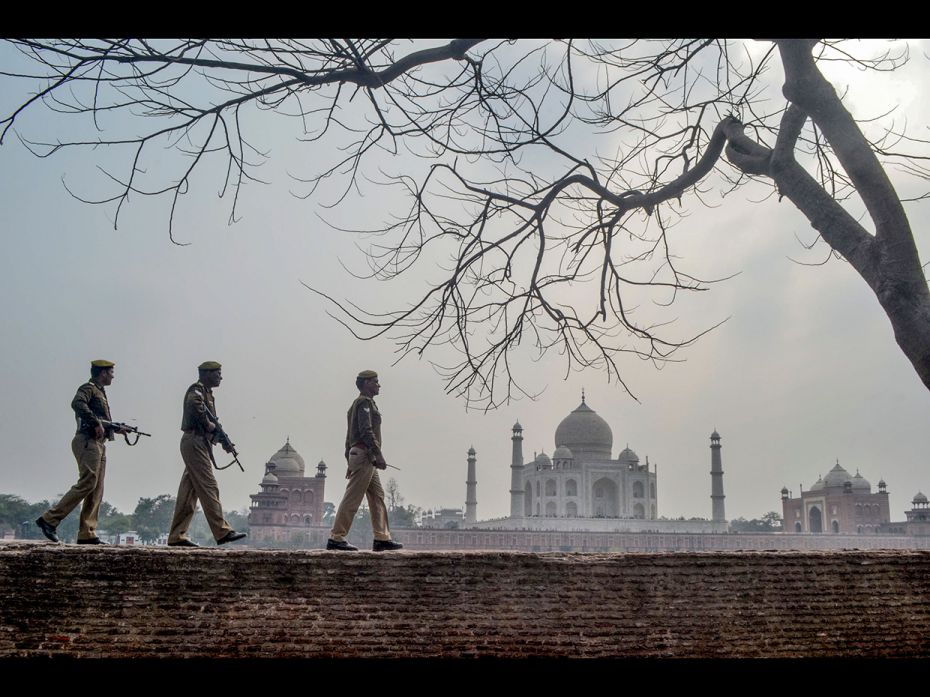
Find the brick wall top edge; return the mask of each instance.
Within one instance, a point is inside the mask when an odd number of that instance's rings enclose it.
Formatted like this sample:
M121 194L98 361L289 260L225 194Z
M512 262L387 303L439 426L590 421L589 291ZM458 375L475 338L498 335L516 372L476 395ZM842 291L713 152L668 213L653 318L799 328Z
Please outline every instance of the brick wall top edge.
M742 550L708 551L630 552L543 552L469 550L465 551L404 551L387 554L368 551L349 553L320 550L276 550L241 548L170 549L165 547L142 547L116 546L94 547L26 541L2 541L0 545L0 560L4 555L28 553L44 554L107 555L164 555L205 560L209 558L224 559L298 558L355 559L391 558L396 559L521 559L536 558L547 561L584 562L588 560L670 560L699 559L712 560L803 559L862 559L888 560L895 559L930 559L930 551L899 549L855 550Z

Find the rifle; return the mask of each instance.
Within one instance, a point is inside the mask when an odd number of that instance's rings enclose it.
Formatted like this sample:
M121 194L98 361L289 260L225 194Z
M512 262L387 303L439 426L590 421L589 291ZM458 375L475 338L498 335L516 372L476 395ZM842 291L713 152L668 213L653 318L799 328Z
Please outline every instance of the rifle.
M104 428L107 439L111 441L115 439L114 432L121 432L128 446L133 446L137 444L141 436L151 437L152 435L141 431L136 427L120 422L114 422L101 419L100 422ZM129 436L130 433L135 434L135 439L130 443Z
M233 455L234 459L230 463L225 466L221 467L217 465L212 453L212 448L208 449L215 469L222 470L232 466L236 463L244 474L244 468L239 459L239 455L234 444L216 417L205 405L204 407L207 415L214 424L215 428L212 434L214 440L220 443L226 451Z

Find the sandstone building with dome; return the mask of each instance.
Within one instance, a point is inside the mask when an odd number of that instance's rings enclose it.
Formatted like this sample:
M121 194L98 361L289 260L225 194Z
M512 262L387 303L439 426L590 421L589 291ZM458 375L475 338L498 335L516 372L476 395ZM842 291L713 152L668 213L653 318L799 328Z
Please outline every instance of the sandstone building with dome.
M905 511L906 521L893 522L890 518L889 495L885 481L880 479L875 493L870 483L857 471L853 477L838 461L825 477L821 477L806 491L802 488L798 497L793 497L787 487L783 487L781 492L785 532L869 535L902 534L912 536L924 536L930 534L930 503L924 493L918 492L912 501L912 510Z
M292 544L307 540L311 529L323 525L325 479L327 466L322 460L318 464L315 476L305 476L305 462L288 440L267 462L259 493L250 495L249 528L251 541L257 544L280 543Z
M831 532L836 533L878 534L883 524L887 525L890 521L889 501L885 481L879 480L877 492L873 493L870 483L857 472L854 477L837 462L825 477L820 477L808 491L801 490L799 498L792 498L786 486L781 490L784 526L786 531L813 533Z

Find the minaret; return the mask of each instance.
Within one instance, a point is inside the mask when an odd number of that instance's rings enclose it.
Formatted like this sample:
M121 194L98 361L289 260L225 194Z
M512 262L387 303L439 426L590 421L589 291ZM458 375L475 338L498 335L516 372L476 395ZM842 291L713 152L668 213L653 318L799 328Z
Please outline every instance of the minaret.
M467 470L465 512L464 523L468 525L476 523L476 509L477 505L476 492L476 452L473 446L468 449Z
M712 491L711 495L712 503L712 522L725 522L723 474L721 454L720 436L715 429L710 437L711 441L710 447L712 452L711 463L711 467Z
M519 422L515 422L512 431L512 441L513 445L512 452L512 461L511 465L512 473L510 495L511 493L511 518L520 518L525 515L524 508L523 474L524 466L522 450L522 444L523 438L522 433L523 429Z

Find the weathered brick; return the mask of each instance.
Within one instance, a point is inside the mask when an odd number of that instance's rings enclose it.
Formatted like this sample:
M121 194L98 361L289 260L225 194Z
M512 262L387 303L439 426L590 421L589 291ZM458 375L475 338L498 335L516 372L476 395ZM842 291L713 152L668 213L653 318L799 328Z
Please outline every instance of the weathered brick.
M100 657L361 657L491 656L690 657L919 656L930 655L930 552L905 550L630 553L422 552L344 554L319 551L187 550L160 548L98 548L16 542L0 544L0 657L49 656Z

